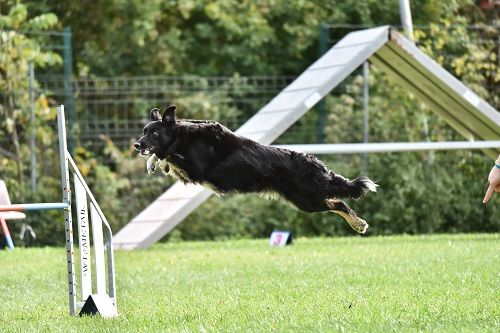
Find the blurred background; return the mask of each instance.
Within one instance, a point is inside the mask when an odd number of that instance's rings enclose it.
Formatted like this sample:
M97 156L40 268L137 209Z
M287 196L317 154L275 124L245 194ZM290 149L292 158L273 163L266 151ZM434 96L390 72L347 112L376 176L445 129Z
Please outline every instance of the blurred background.
M150 108L177 104L179 117L216 120L235 130L348 32L383 25L401 26L398 0L319 0L315 1L255 0L236 1L182 0L18 1L0 0L0 177L6 182L13 203L60 201L59 157L54 105L65 104L70 132L70 149L114 230L118 230L173 183L174 179L158 174L151 176L145 172L145 161L133 151L132 144L141 132ZM320 156L329 168L348 177L366 174L379 183L379 192L352 205L371 224L371 234L489 232L500 231L500 205L497 197L485 207L481 202L486 186L486 179L493 161L478 150L388 153ZM371 66L368 80L369 96L363 96L364 77L360 68L281 136L276 143L329 143L464 140L461 136L416 98ZM494 0L411 0L415 42L421 49L498 110L500 102L499 85L499 2ZM223 198L211 198L168 235L164 240L245 238L266 237L276 228L292 230L298 236L354 235L347 223L332 214L306 214L277 202L263 200L257 195L234 195ZM64 242L60 211L31 213L26 221L37 233L36 245L58 245ZM9 222L9 226L17 240L21 223ZM369 124L364 124L365 100L369 106Z

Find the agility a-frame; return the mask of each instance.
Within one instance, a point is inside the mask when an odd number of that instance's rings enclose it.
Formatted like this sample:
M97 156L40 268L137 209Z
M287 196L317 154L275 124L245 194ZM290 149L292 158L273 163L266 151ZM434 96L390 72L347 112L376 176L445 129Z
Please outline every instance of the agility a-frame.
M270 144L362 64L369 60L414 94L468 140L498 140L500 136L500 113L483 100L394 29L388 26L352 32L341 40L237 130L238 134L248 137L263 144ZM116 234L114 241L116 247L130 249L149 247L164 236L210 196L212 192L200 186L184 184L177 182L141 212ZM497 143L481 147L483 152L495 159L500 151Z

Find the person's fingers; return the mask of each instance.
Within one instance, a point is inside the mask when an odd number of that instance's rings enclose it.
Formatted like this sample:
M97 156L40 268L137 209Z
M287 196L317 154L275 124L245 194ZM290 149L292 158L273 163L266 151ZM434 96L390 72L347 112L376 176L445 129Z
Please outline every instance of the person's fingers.
M494 191L494 187L490 184L485 195L484 200L483 198L483 203L486 204L489 200L491 197Z

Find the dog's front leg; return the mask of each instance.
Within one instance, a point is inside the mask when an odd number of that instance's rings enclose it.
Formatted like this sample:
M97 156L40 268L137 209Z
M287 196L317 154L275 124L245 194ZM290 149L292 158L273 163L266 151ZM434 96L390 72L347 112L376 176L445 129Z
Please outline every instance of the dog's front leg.
M167 175L169 173L170 169L168 162L167 163L166 159L162 159L164 160L159 160L157 164L165 175Z
M158 157L154 154L153 153L149 159L148 159L146 164L147 168L147 172L150 174L153 174L156 169L157 163L159 161Z

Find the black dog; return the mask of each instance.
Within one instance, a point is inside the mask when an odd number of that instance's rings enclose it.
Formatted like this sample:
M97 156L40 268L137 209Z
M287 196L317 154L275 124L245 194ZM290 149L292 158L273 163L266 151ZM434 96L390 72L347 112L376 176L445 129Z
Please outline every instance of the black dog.
M323 163L313 156L293 151L262 145L252 140L237 135L219 123L215 122L192 120L176 120L175 106L169 106L161 117L157 108L151 109L149 123L144 127L143 135L133 146L143 155L151 155L147 164L148 172L153 173L157 164L166 173L171 172L184 183L198 183L204 185L221 194L233 192L253 192L277 194L303 211L310 212L332 211L341 215L358 233L364 233L369 225L362 219L344 202L340 198L360 199L367 191L376 192L377 185L366 176L350 180L327 169Z

